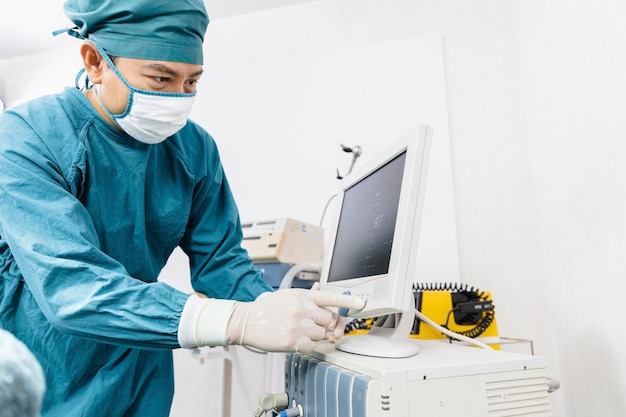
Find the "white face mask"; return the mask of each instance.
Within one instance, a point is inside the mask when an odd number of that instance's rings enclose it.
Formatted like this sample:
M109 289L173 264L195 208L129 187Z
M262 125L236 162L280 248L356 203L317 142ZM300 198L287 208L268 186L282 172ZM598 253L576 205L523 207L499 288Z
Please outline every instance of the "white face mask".
M94 85L94 93L103 108L118 126L134 139L147 144L156 144L163 141L184 127L187 122L188 117L193 105L196 93L176 93L156 92L138 89L129 84L109 59L106 56L107 63L129 90L129 96L126 109L123 113L116 115L112 114L100 100L99 95L99 84Z

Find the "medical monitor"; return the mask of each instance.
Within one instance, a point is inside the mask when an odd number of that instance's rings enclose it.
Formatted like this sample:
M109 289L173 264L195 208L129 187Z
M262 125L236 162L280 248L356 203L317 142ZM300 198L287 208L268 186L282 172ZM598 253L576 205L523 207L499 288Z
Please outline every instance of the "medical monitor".
M366 335L348 336L337 343L336 349L369 356L400 357L412 356L418 352L418 346L408 339L414 320L414 302L412 286L416 279L415 270L422 210L426 186L426 177L432 134L432 129L425 125L419 125L381 152L363 163L341 182L337 205L330 236L331 242L322 272L321 281L322 290L357 295L366 301L366 307L360 311L348 310L347 315L354 318L379 317L377 326Z

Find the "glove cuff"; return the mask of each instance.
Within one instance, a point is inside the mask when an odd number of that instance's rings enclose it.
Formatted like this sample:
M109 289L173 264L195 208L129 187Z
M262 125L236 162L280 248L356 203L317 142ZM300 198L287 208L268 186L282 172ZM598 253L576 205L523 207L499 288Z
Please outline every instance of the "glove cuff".
M245 342L244 338L247 324L250 306L250 303L246 302L236 302L233 308L233 311L230 317L227 330L227 340L229 344L234 344L243 345Z
M186 348L205 346L223 346L228 344L227 334L228 324L236 302L231 300L211 299L201 298L196 295L191 295L184 308L179 325L179 334L178 336L181 347Z

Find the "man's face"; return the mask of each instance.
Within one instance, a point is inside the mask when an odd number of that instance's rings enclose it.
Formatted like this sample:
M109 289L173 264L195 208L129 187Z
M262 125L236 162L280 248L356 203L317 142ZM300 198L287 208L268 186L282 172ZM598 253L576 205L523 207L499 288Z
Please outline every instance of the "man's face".
M157 92L180 93L192 93L196 91L197 83L202 73L202 65L165 61L158 61L123 58L119 57L114 59L114 64L130 85L138 89ZM126 108L128 101L129 91L111 68L107 68L103 71L99 96L102 101L113 114L121 114Z

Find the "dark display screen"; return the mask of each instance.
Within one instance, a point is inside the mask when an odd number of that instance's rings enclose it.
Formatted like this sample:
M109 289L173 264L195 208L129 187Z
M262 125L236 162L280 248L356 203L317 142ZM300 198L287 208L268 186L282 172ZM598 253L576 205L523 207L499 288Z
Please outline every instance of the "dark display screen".
M345 191L328 278L328 282L333 282L388 273L393 241L406 156L404 152Z

